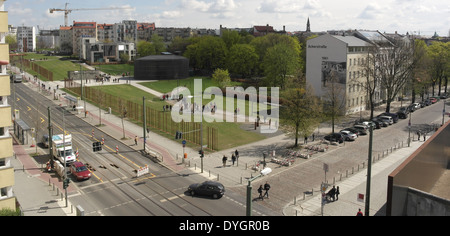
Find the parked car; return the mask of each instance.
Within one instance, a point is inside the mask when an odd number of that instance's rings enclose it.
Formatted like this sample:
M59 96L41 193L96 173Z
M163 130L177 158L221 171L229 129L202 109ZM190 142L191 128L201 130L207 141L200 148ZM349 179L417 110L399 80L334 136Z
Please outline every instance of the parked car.
M70 166L70 170L71 174L75 176L78 182L79 181L86 180L90 178L91 177L91 173L87 167L81 162L73 162Z
M424 102L426 106L428 106L432 104L431 100L430 99L426 99Z
M397 123L399 118L398 119L398 115L393 113L388 113L386 112L381 114L377 117L384 116L388 116L392 118L393 123Z
M354 128L356 129L361 133L359 134L366 135L367 135L367 127L364 125L354 125L353 129Z
M411 104L415 107L416 111L417 110L421 108L421 105L420 104L416 102L416 103Z
M349 131L357 135L358 137L361 133L358 129L352 128L346 128L340 131Z
M409 111L407 107L401 107L397 113L398 117L401 119L406 119L408 117Z
M430 103L433 104L437 102L437 99L435 97L432 97L428 99L432 102Z
M379 124L381 128L382 127L386 127L389 126L389 123L381 120L377 118L374 118L372 121Z
M378 118L383 121L389 123L387 124L392 125L394 123L392 117L388 116L382 116L378 117Z
M344 142L344 138L342 134L340 133L332 133L330 134L325 136L324 139L329 141L332 142L336 142L340 143Z
M351 132L347 130L341 130L340 132L343 136L346 141L352 141L356 140L358 136L354 133Z
M365 121L361 123L363 124L361 125L365 125L367 130L368 128L369 130L371 123L374 127L374 129L380 129L381 127L381 125L375 122L371 121Z
M225 192L225 188L221 183L213 181L206 181L202 183L192 184L189 186L188 191L191 195L192 196L197 195L210 196L215 199L221 198L223 196Z

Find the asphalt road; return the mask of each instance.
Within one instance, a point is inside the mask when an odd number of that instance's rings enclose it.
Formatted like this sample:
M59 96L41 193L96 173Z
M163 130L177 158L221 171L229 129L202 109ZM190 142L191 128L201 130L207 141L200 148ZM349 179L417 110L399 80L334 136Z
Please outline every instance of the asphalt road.
M205 197L190 196L186 191L190 184L206 181L203 177L189 170L185 170L176 173L162 166L156 164L143 156L134 149L115 139L100 130L74 115L73 112L55 104L46 96L36 90L37 88L31 89L23 84L14 84L15 92L12 92L13 108L20 110L20 118L26 122L30 127L37 127L37 139L39 143L43 134L48 134L48 117L47 107L51 106L51 118L53 129L53 134L59 134L64 130L72 134L74 149L79 151L79 160L93 167L92 176L89 180L78 182L70 175L71 181L68 197L72 205L79 205L83 207L86 215L94 215L121 216L126 215L141 216L169 216L174 215L178 216L193 215L197 216L222 215L232 216L237 215L245 215L245 197L227 189L226 195L222 198L216 200ZM92 142L101 140L102 136L106 140L102 151L93 153L92 148ZM137 178L135 170L147 164L151 170L149 174ZM270 210L260 206L256 206L258 212L267 215L273 214ZM47 162L48 156L43 155L35 158L37 162L43 164ZM115 153L116 144L119 148L120 154Z

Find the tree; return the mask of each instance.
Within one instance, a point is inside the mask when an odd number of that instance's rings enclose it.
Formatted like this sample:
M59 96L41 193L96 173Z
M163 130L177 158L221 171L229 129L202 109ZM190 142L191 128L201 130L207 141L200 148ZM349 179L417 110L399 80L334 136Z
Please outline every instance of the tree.
M278 86L283 89L287 76L293 76L300 64L300 59L298 54L294 51L293 51L291 47L285 43L280 43L268 49L264 58L263 67L264 68L265 80L267 86Z
M258 55L257 55L253 46L246 44L234 44L231 48L228 54L227 62L227 66L230 72L236 74L242 75L244 78L252 75L257 65L258 59Z
M221 38L212 36L207 36L199 38L197 42L188 46L184 56L189 58L191 66L195 68L205 70L209 72L213 72L216 68L225 68L226 63L226 59L228 51L225 44Z
M155 55L156 52L154 44L150 43L152 42L144 41L139 41L137 45L137 50L140 55L140 57L144 57L152 55Z
M331 71L327 76L326 80L327 82L326 86L324 90L325 92L323 96L323 113L326 117L331 118L332 124L332 133L335 133L334 128L336 119L342 114L342 111L345 111L345 104L346 106L345 95L346 91L345 88L345 84L339 83L339 79L335 71Z
M450 56L449 47L450 43L434 42L428 47L428 54L431 60L430 72L431 72L433 86L432 91L433 96L435 95L435 91L434 91L436 83L438 82L439 86L438 92L438 96L440 96L441 90L442 80L448 76L450 63Z
M378 48L375 58L375 68L376 72L379 77L382 89L385 89L386 93L386 100L387 104L386 108L386 112L390 112L391 104L405 85L410 80L414 66L417 62L413 56L413 43L409 43L401 40L393 40L393 46L389 47Z
M295 138L294 148L298 146L298 142L299 134L302 133L303 135L308 136L312 133L319 122L319 118L321 115L321 106L317 97L315 97L311 86L305 84L303 76L297 74L296 78L290 78L286 84L286 89L282 93L282 97L284 101L283 105L280 110L281 114L281 120L284 127L282 128L292 132Z
M219 68L215 70L212 76L212 80L217 83L218 83L220 88L224 88L228 86L231 82L230 76L228 70L224 70Z
M161 53L166 51L166 49L165 45L163 41L163 38L156 34L153 34L150 41L154 45L155 51L155 55L157 55L161 54Z
M236 44L240 43L241 39L241 34L240 36L239 32L230 30L223 30L222 33L222 39L226 45L228 49L231 49L232 46Z

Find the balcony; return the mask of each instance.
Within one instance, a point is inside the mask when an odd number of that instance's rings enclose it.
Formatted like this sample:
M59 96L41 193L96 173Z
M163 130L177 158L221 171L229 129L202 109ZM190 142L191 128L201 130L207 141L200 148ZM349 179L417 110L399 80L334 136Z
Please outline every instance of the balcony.
M0 96L9 96L11 95L10 88L10 76L7 74L1 74L0 72ZM0 101L0 106L4 105L3 102Z
M0 11L0 32L8 32L8 12L6 11Z
M7 127L12 126L11 115L11 108L8 104L7 106L0 106L0 127Z
M7 137L4 136L0 137L0 158L4 158L13 156L13 150L12 137Z
M9 61L9 46L8 44L4 44L0 43L0 61Z

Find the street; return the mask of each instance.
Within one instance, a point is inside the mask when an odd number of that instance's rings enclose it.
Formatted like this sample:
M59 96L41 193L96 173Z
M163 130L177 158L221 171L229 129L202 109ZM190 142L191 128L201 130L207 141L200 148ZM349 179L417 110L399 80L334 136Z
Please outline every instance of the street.
M155 215L160 216L171 215L183 216L188 215L206 216L213 215L245 215L245 198L234 193L228 189L225 197L216 200L205 197L193 197L186 193L187 187L191 184L205 181L204 177L188 169L176 172L153 162L140 154L132 144L129 145L115 139L96 127L77 117L71 109L66 109L62 106L37 93L37 88L31 89L23 84L14 84L15 90L13 108L20 110L20 118L26 122L30 127L37 127L37 143L41 136L48 133L48 122L47 107L51 106L51 117L54 134L62 133L64 129L72 134L74 150L78 150L80 161L93 167L92 176L89 180L78 182L70 175L71 181L69 189L68 198L72 205L81 205L85 211L85 215ZM94 141L100 141L103 137L105 141L102 151L94 153L91 146ZM148 165L150 173L137 178L135 171L144 165ZM49 159L45 154L34 158L37 163L44 164ZM116 154L116 145L120 151Z

